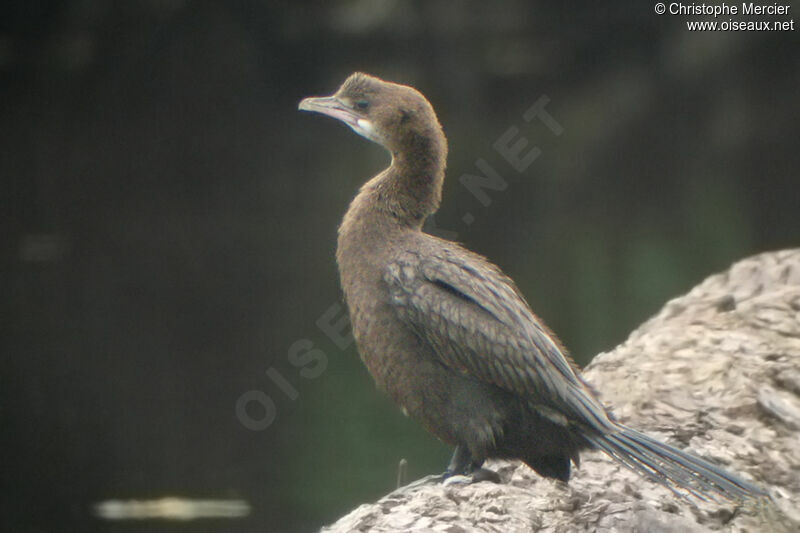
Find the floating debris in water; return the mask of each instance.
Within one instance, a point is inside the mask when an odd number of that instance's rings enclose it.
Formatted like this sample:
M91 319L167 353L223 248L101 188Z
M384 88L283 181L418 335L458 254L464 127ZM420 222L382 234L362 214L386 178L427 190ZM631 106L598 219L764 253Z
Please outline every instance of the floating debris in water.
M134 520L151 519L174 520L191 520L207 518L240 518L249 515L251 509L249 503L244 500L199 500L175 497L166 497L161 499L149 500L108 500L95 504L93 508L95 516L108 520Z

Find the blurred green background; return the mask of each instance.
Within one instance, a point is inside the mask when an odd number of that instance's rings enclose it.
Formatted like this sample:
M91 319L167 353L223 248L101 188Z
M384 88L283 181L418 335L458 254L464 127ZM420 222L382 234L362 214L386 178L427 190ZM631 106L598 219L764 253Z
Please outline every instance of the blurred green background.
M336 226L360 183L386 166L389 156L333 120L296 112L301 97L332 93L350 72L360 70L418 87L436 107L451 147L443 204L435 226L501 265L583 365L597 352L612 348L666 301L744 256L800 243L800 52L798 32L688 32L685 17L658 16L643 2L443 1L360 0L327 2L144 0L137 2L31 0L4 3L0 20L0 174L2 178L2 353L0 359L1 530L8 531L168 531L165 522L111 523L93 518L90 506L100 500L170 496L246 499L253 508L248 519L191 522L175 527L188 531L309 531L394 488L398 460L408 458L411 479L442 470L451 452L406 418L375 390L352 345L342 350L316 323L340 298L334 255ZM542 153L524 173L516 172L492 145L512 125ZM260 391L274 403L275 420L263 431L247 430L235 405L247 391ZM487 207L457 180L462 174L475 174L482 157L509 183L506 191L490 191ZM289 348L304 338L325 354L328 367L311 378L291 363ZM544 94L550 99L547 109L564 129L560 136L521 115ZM265 416L252 404L245 417Z

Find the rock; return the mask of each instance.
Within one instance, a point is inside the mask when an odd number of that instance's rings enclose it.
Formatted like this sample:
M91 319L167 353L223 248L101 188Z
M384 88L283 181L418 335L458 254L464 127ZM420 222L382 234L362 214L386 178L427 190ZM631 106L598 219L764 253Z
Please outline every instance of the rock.
M734 264L728 271L710 277L685 295L668 302L658 314L645 322L612 352L598 354L584 373L622 422L675 445L686 448L766 487L775 502L705 502L678 498L669 491L630 472L599 452L584 452L582 464L568 484L542 479L521 463L495 461L487 465L500 473L503 484L486 483L442 485L434 475L394 491L375 503L363 505L321 531L330 532L434 531L438 532L597 531L617 532L800 531L800 253L800 249L757 255Z

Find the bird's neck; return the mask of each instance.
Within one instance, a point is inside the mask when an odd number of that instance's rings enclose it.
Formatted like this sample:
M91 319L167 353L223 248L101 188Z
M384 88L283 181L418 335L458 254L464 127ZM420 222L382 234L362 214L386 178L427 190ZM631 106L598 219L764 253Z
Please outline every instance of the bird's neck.
M364 256L360 251L382 249L391 241L409 232L420 232L426 217L438 210L444 177L447 149L446 140L438 126L432 134L410 136L401 149L392 152L392 165L364 184L352 202L340 225L337 252L337 259L343 274L345 270L359 270L348 266L348 260Z
M392 163L388 170L389 179L385 185L388 192L387 200L397 203L401 210L401 217L405 217L410 224L421 227L426 217L434 213L438 208L440 203L446 162L446 142L443 135L413 136L406 145L406 148L393 154Z
M438 125L423 134L409 131L400 148L392 151L392 161L389 167L365 184L352 204L350 209L363 207L358 205L366 201L376 214L381 214L400 226L420 229L426 217L434 213L439 207L445 171L447 150L446 140Z

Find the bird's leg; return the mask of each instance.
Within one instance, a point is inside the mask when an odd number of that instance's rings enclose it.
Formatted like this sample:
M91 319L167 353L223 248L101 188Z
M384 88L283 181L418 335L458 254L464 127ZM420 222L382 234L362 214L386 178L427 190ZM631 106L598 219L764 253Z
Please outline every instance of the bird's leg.
M475 468L473 465L472 457L468 450L463 445L457 445L454 450L453 454L444 476L445 479L454 475L465 475L471 473ZM477 465L478 468L481 465Z
M491 470L481 468L483 460L478 461L473 459L467 448L461 445L457 445L446 471L442 477L443 481L458 475L469 477L471 482L490 481L499 483L500 479L497 473Z

